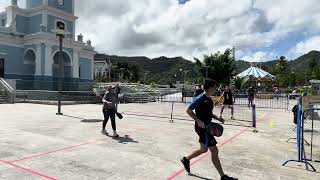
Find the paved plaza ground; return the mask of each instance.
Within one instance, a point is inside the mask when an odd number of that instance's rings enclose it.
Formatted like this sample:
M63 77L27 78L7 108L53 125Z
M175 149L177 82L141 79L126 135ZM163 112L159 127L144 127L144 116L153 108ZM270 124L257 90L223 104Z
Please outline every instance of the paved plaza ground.
M63 116L56 116L57 107L49 105L23 104L4 104L0 106L0 180L34 180L43 179L76 180L135 179L139 180L174 179L210 179L219 180L219 175L210 161L210 152L192 160L191 170L194 175L189 176L183 169L179 159L199 147L198 138L193 129L193 123L185 112L188 105L175 103L173 116L176 123L169 123L172 103L149 103L147 104L121 104L118 110L124 114L124 119L117 121L118 131L120 138L115 139L100 134L102 117L101 105L70 105L62 107ZM317 172L308 171L303 164L291 163L285 167L281 166L286 160L297 159L296 145L294 141L286 142L290 137L294 137L292 118L292 113L281 109L257 109L257 121L258 133L253 133L251 127L251 109L244 107L236 107L235 112L236 120L230 120L229 109L225 110L226 122L224 126L225 130L223 136L217 139L220 152L220 156L225 172L242 180L285 180L320 179L320 163L312 162ZM315 148L314 159L320 159L319 147L320 143L319 131L316 131ZM111 132L110 121L107 126L107 131ZM217 112L221 109L217 108Z

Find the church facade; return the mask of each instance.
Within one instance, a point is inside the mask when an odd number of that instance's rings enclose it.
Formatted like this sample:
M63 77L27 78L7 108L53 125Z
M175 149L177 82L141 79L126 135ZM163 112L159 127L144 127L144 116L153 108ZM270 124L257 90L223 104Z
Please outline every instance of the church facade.
M65 84L73 84L73 87L77 87L83 82L92 82L94 77L94 56L95 52L90 41L84 42L81 34L76 39L75 30L75 21L79 18L74 15L74 6L75 0L26 0L26 8L21 8L17 6L17 0L11 0L11 5L7 7L5 12L0 12L0 77L6 79L16 80L17 84L17 89L41 89L52 90L56 89L56 82L58 77L59 57L59 43L55 33L55 25L57 21L62 21L66 26L67 34L63 41L63 75ZM78 88L72 88L73 91Z

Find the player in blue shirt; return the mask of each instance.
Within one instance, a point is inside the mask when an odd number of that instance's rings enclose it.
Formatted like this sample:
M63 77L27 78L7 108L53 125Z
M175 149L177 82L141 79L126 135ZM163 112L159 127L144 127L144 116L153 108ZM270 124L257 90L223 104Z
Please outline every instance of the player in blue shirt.
M210 96L213 95L215 90L215 81L211 80L206 80L204 84L204 89L205 93L198 96L190 106L187 111L190 117L192 117L195 121L195 130L199 137L200 149L195 151L187 157L183 157L181 160L187 172L190 173L190 160L210 150L213 163L220 175L222 180L235 180L235 178L230 177L224 174L221 165L218 154L217 142L213 135L207 132L206 127L212 120L212 118L224 123L224 119L220 118L213 114L212 109L213 111L214 104ZM195 113L192 111L195 110Z

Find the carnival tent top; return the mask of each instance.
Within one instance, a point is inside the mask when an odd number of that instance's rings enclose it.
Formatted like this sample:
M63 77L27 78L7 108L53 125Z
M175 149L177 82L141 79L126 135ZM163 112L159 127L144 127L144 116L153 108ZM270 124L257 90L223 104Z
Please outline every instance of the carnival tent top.
M275 77L271 74L257 67L251 66L251 67L241 73L235 76L238 77L242 78L245 77L249 77L251 76L257 78L273 78Z

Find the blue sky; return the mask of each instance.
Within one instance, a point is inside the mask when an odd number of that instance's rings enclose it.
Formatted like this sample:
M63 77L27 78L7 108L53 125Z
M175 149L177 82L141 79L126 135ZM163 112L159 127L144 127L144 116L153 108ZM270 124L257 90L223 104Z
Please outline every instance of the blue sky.
M289 60L294 60L294 59L303 54L298 54L291 52L290 52L293 47L294 49L294 45L298 44L298 43L306 40L309 38L302 32L293 32L295 33L290 33L290 34L276 41L269 46L262 47L256 48L250 48L250 50L245 51L246 53L251 54L255 52L267 52L271 55L265 56L268 58L266 59L262 59L263 61L265 60L269 60L276 59L277 56L285 55ZM241 58L241 55L240 57L238 56L237 58ZM320 46L319 49L317 50L320 50ZM260 62L260 59L256 59L259 60ZM304 52L307 53L307 52L308 51Z
M182 4L186 3L187 1L191 1L189 0L178 0L179 3Z
M265 61L274 59L278 56L284 55L290 60L292 60L303 54L300 52L295 52L295 46L300 43L308 41L310 37L315 37L319 36L319 31L317 30L312 34L307 34L308 30L303 27L302 27L300 31L296 31L290 32L286 35L282 37L270 44L265 46L259 47L253 47L249 49L244 50L236 57L239 59L243 58L243 54L244 55L252 54L260 52L265 52L266 55L260 58L256 58L256 61ZM307 49L303 52L306 53L310 50L320 50L320 42L317 47ZM178 3L182 5L186 3L191 0L178 0ZM272 30L272 26L267 29L270 31ZM255 56L252 56L248 58L251 58ZM308 11L308 9L305 10Z
M77 0L75 10L78 18L76 25L76 34L83 33L85 40L90 39L98 52L129 56L146 56L151 57L166 56L170 57L181 56L191 60L195 57L201 58L205 54L209 54L235 46L237 59L243 59L249 61L263 61L272 60L279 56L283 55L290 59L294 59L312 50L320 50L320 8L318 0L309 0L305 1L299 0L227 0L172 0L141 0L137 1L127 0L116 1L112 0L96 0L92 1L82 0ZM10 0L0 0L0 10L10 4ZM19 6L24 6L24 0L19 0Z

